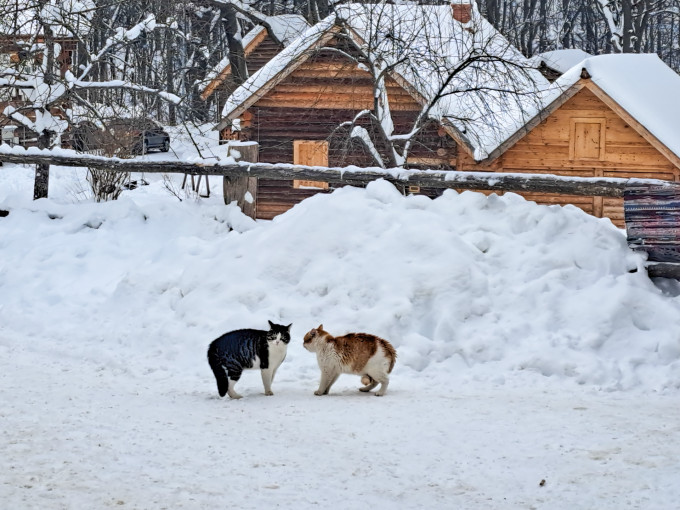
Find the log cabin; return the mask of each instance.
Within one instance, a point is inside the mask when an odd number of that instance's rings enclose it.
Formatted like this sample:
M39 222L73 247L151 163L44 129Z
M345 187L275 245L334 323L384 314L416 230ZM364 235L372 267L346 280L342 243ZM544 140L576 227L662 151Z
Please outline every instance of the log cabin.
M218 127L222 141L233 139L259 142L259 161L324 166L376 166L387 151L376 142L381 127L357 117L364 111L376 111L376 83L362 59L362 49L388 46L391 50L382 55L386 70L384 88L389 105L392 139L397 150L420 116L424 116L406 159L400 162L403 166L464 171L479 171L615 177L646 177L679 181L680 151L671 135L680 128L680 114L670 91L680 89L680 78L654 55L609 55L589 58L550 82L481 16L474 3L458 0L449 6L361 5L350 4L339 7L336 14L307 30L294 42L266 64L227 98ZM260 180L256 183L256 218L272 218L314 193L327 192L344 183ZM621 200L604 198L522 193L527 199L546 204L572 204L597 217L607 217L620 226L624 220ZM357 124L364 128L365 136L353 136ZM436 190L404 189L435 196ZM470 59L482 53L486 58ZM645 73L634 71L641 65Z

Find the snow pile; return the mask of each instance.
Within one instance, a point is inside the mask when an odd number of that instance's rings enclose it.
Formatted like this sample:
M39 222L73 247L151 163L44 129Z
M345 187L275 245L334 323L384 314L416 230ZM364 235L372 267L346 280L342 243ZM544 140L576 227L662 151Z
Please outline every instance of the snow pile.
M137 190L118 202L106 204L61 204L48 200L13 209L0 223L0 331L3 338L31 338L35 345L65 351L96 363L105 348L108 361L133 372L146 371L151 360L162 379L187 374L186 384L212 390L204 359L206 343L228 329L266 326L267 319L294 326L287 371L302 382L315 377L315 360L298 346L305 331L322 323L334 335L360 329L392 340L400 355L397 371L414 373L413 377L449 377L511 385L528 377L563 379L607 389L659 390L680 387L680 300L664 296L643 273L629 273L641 263L641 256L628 250L623 235L606 220L593 219L576 208L539 206L511 193L503 197L448 191L434 202L422 196L402 197L389 182L377 181L364 190L349 187L309 199L272 222L253 222L233 206L175 203L159 191L160 184Z

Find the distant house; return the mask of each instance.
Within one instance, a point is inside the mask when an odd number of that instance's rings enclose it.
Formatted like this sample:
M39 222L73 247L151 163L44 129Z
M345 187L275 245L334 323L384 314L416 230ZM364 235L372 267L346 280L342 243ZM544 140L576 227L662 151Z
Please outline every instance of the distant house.
M30 98L31 94L29 80L21 87L9 87L18 69L30 77L32 69L40 65L41 55L37 56L29 51L30 46L34 44L43 44L43 37L19 33L20 34L0 34L0 83L5 86L0 88L0 127L2 135L2 143L11 145L36 146L38 134L2 113L9 105L34 122L35 113L31 106ZM68 36L56 36L54 40L60 49L60 53L56 57L62 76L77 61L78 39ZM53 114L59 115L65 105L54 107Z
M369 5L349 4L339 7L337 16L344 17L355 43L394 46L417 20L427 20L423 28L399 53L398 61L384 63L388 70L385 86L396 137L407 132L432 97L432 90L442 78L439 69L413 63L428 44L427 59L455 67L477 46L525 71L506 85L513 88L504 93L500 76L508 77L491 60L460 72L450 84L452 93L440 98L427 113L428 121L412 140L413 146L405 165L460 171L547 173L582 176L643 177L680 180L680 143L675 135L680 131L680 104L675 97L680 89L680 77L653 55L610 55L587 58L564 73L566 61L584 56L571 52L542 56L554 73L549 80L536 70L536 60L526 59L479 14L475 5L457 2L449 6L382 5L378 16L372 16ZM231 94L225 103L219 128L223 140L235 139L259 142L259 161L327 166L376 166L375 148L342 129L361 112L374 107L374 91L368 73L356 61L347 37L332 16L307 30ZM256 217L271 218L303 199L328 188L323 182L259 180L256 187ZM592 215L608 217L620 225L623 213L620 200L543 194L524 194L528 198L544 204L574 204ZM435 195L432 190L408 190ZM410 60L413 65L406 67L401 62ZM330 189L342 183L330 183Z
M271 28L271 33L264 27L260 25L254 27L243 37L242 42L246 59L246 67L250 75L255 73L292 41L310 27L302 16L291 14L267 17ZM206 100L212 96L216 101L220 112L223 107L225 100L235 89L236 85L231 78L231 66L227 55L210 71L201 89L201 99Z

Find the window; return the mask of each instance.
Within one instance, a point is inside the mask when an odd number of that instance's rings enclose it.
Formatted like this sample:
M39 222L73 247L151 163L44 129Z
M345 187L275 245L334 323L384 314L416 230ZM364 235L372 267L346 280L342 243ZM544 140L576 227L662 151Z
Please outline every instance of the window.
M318 166L328 167L328 141L295 140L293 143L293 163L297 165ZM294 180L293 185L294 188L305 188L328 189L328 182L305 180Z
M572 118L570 125L570 160L603 160L605 153L605 141L606 119L600 118Z

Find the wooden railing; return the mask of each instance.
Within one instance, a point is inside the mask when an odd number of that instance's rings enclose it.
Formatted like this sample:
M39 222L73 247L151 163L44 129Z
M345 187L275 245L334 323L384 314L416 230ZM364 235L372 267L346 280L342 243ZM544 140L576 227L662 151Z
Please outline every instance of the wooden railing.
M308 180L363 185L381 178L398 185L460 189L523 192L538 192L587 196L622 197L627 183L642 182L662 184L666 181L647 179L637 179L560 176L548 174L532 174L481 172L465 172L434 170L414 170L348 167L338 168L315 167L299 165L238 162L234 163L224 163L207 160L199 162L103 158L64 150L54 153L31 151L21 151L0 146L0 162L21 164L44 164L75 167L85 167L125 172L162 173L181 173L193 175L221 175L232 179L248 177L287 180Z

